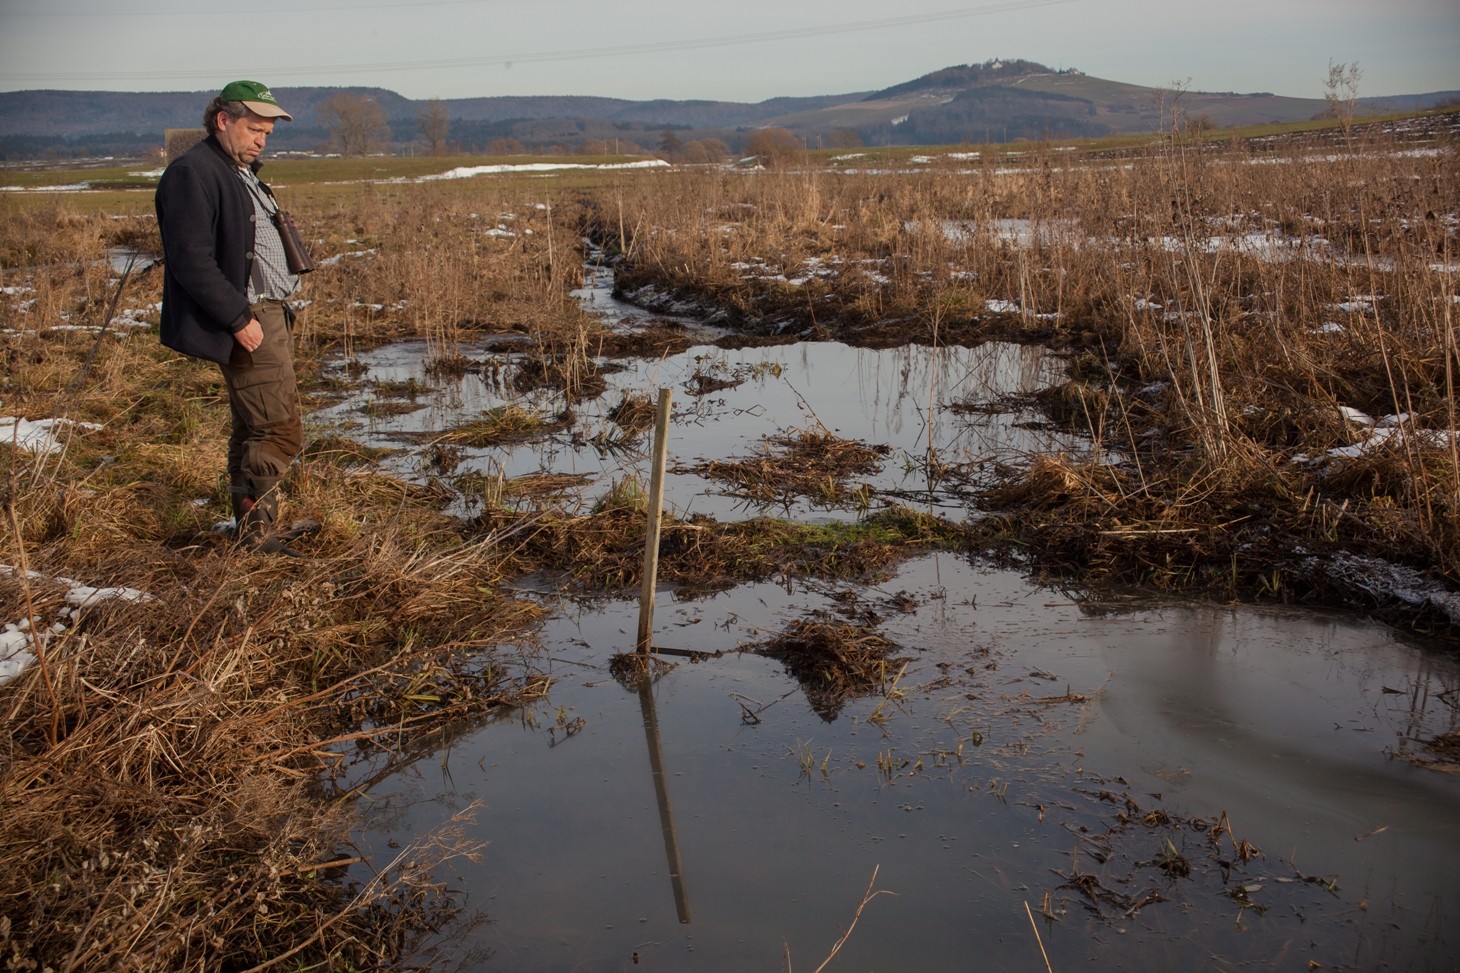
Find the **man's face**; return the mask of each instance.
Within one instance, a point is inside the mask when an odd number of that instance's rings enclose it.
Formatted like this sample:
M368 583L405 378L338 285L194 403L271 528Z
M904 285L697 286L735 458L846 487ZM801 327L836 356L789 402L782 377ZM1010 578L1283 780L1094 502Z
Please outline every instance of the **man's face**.
M228 155L240 166L247 166L256 160L264 149L268 136L274 128L276 120L259 116L249 112L236 119L232 118L225 112L219 112L216 119L218 141Z

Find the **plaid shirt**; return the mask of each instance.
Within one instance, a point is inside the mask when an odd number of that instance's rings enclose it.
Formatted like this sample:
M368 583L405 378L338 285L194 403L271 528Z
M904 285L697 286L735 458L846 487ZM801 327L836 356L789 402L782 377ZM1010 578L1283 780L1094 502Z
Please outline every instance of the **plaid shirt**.
M254 203L255 215L255 256L248 286L248 300L252 303L265 299L284 300L291 296L299 286L299 277L289 273L285 254L278 230L273 218L278 206L264 190L252 170L246 167L236 167L236 172L249 190Z

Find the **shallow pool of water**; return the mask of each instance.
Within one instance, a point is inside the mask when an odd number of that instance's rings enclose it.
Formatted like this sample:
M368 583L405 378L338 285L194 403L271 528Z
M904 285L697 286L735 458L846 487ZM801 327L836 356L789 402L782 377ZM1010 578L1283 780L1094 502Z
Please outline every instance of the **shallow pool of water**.
M573 404L574 427L542 443L463 449L460 470L500 472L509 479L548 471L585 477L584 497L600 496L614 480L634 477L647 484L648 435L615 449L603 444L624 438L608 415L628 394L653 403L661 387L673 393L668 465L681 470L706 461L746 458L764 451L766 438L820 429L890 451L876 474L858 479L887 498L932 501L945 511L963 509L963 502L928 478L929 443L940 463L1012 462L1032 454L1086 449L1076 437L1036 427L1031 414L1017 409L986 414L954 414L950 405L988 402L1045 388L1060 376L1060 361L1041 349L996 343L976 348L907 347L888 350L861 349L829 341L770 348L726 350L706 345L658 360L615 360L604 395ZM447 383L434 383L427 371L428 347L423 343L407 343L374 350L355 359L371 384L415 383L414 411L371 419L361 412L378 400L369 388L316 414L314 422L330 423L365 443L407 447L397 467L407 474L416 469L426 442L502 406L518 406L549 419L564 410L561 394L553 391L518 392L509 378L522 356L470 353L484 368ZM695 475L672 471L665 483L666 504L678 514L701 513L728 520L768 512ZM856 512L812 507L805 501L791 501L769 511L785 516L849 517ZM707 393L698 393L712 381L734 383Z
M609 660L633 646L635 604L562 605L528 662L555 678L551 697L517 722L487 725L372 791L375 829L360 840L381 854L481 800L472 835L490 843L479 865L455 863L447 877L482 923L457 930L452 944L465 968L525 970L673 970L816 969L853 918L875 869L877 890L832 968L853 970L1042 969L1041 945L1054 969L1326 968L1450 969L1460 944L1452 919L1460 908L1460 781L1402 760L1423 738L1456 726L1457 662L1361 620L1297 613L1117 600L1083 605L1011 574L945 555L917 558L878 586L752 585L712 597L661 601L655 644L704 652L749 647L815 610L873 612L910 660L900 679L825 716L776 662L750 652L677 663L644 695L614 681ZM1160 864L1172 853L1190 865L1188 876Z
M1418 645L1358 618L1065 593L1035 586L1021 575L945 554L918 557L875 583L758 583L707 596L661 590L653 640L660 649L717 654L694 661L675 655L650 687L620 683L609 667L637 638L636 602L564 600L550 578L521 583L553 609L537 644L502 650L554 679L551 695L528 712L478 728L370 790L361 848L381 859L480 801L469 836L488 843L480 863L455 861L441 871L465 907L438 968L517 970L814 971L856 921L830 970L1453 969L1459 945L1460 778L1414 765L1424 740L1456 728L1460 670L1451 645ZM625 396L674 391L666 501L674 511L732 519L766 512L801 519L855 518L857 510L820 509L803 498L766 510L687 470L699 462L755 456L769 438L818 428L890 451L879 472L864 478L879 503L902 502L958 519L978 512L928 472L938 464L1017 463L1048 452L1085 453L1089 444L1043 427L1017 406L955 411L955 405L1003 403L1061 380L1062 363L1042 350L1022 347L859 349L830 342L730 351L707 345L659 360L613 362L605 395L574 405L574 428L539 445L463 450L462 467L514 477L539 472L580 474L588 501L627 475L647 480L647 439L612 450L609 411ZM420 394L415 412L367 420L368 391L320 415L366 441L406 447L396 468L417 476L425 438L505 404L556 414L565 404L556 393L513 390L514 355L488 355L484 370ZM848 620L895 641L900 662L864 695L831 700L755 649L797 620ZM370 381L430 384L423 345L402 344L360 356ZM591 272L578 298L622 330L644 327L649 318L611 298L612 276ZM730 384L702 395L708 378Z

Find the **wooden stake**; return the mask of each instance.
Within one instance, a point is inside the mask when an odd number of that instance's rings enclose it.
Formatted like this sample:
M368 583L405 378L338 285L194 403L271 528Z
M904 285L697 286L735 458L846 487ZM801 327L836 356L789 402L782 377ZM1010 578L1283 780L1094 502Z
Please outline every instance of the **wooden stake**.
M671 390L660 388L656 418L652 471L648 504L648 518L645 555L642 574L641 601L638 630L637 651L647 655L651 650L662 514L665 468L667 460L668 430L670 414Z

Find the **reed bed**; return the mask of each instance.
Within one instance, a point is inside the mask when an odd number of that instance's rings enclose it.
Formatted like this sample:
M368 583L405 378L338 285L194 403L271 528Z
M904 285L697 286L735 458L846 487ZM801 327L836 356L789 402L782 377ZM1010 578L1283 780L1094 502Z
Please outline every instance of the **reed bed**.
M16 969L189 970L271 968L384 969L421 946L455 905L429 872L448 857L476 853L453 819L390 862L362 862L348 844L356 794L458 731L540 697L548 687L520 661L540 611L502 592L497 582L533 570L576 571L580 590L600 592L633 584L642 563L642 492L625 488L582 517L553 505L557 483L482 481L473 494L484 512L469 524L442 512L471 489L409 484L375 472L382 452L317 429L284 484L283 516L319 522L302 559L260 560L239 554L215 525L229 514L222 474L227 405L217 370L163 351L145 325L155 320L161 273L140 261L122 283L111 260L114 247L155 254L155 228L147 218L78 215L59 205L0 230L0 248L23 263L3 269L4 413L28 420L58 420L56 452L1 447L0 613L51 630L40 662L0 689L6 743L0 762L4 872L0 885L4 961ZM336 397L352 372L324 368L327 357L388 339L420 338L440 363L461 359L458 343L475 334L516 335L542 364L532 379L583 388L591 325L567 298L581 264L572 211L539 209L529 197L491 208L499 234L478 233L471 193L455 189L456 206L369 190L348 207L337 196L296 207L310 225L329 227L316 252L330 260L308 280L298 334L301 388L312 403ZM905 512L845 533L769 521L752 525L677 524L667 532L665 580L708 587L781 574L873 575L920 545L956 543L957 529ZM550 432L556 419L502 414L439 436L423 462L450 474L464 446ZM108 601L63 615L68 581L131 588L146 598ZM475 260L432 261L411 251L461 235L474 238ZM409 407L414 388L375 383L383 407ZM618 417L627 430L643 427L642 403L626 402ZM412 289L430 272L438 288L431 304ZM512 666L497 658L499 645L514 646Z
M783 577L869 580L885 578L896 564L920 552L935 549L961 549L966 542L965 531L955 524L906 508L892 507L853 524L807 525L765 517L730 524L696 516L685 520L666 517L662 528L658 577L691 597L697 592L716 591L744 583ZM642 574L644 521L644 492L632 483L619 484L588 513L575 515L563 510L544 511L527 527L513 534L512 557L532 570L563 572L565 589L584 594L620 593L637 589ZM476 519L476 530L501 532L509 512L491 509Z
M421 340L442 369L470 367L465 342L490 335L528 359L504 380L563 391L563 417L498 415L439 439L424 461L444 477L468 445L558 428L574 395L595 395L597 355L685 339L610 336L570 298L581 277L584 232L609 249L626 292L646 303L673 301L779 341L792 334L868 343L1039 340L1070 351L1070 381L1041 397L1049 418L1090 432L1101 460L1049 456L982 483L981 505L1011 513L978 522L977 544L1022 552L1047 570L1251 595L1341 597L1334 574L1296 582L1296 560L1357 551L1460 584L1460 447L1458 443L1454 144L1396 146L1362 135L1313 156L1253 143L1204 148L1178 140L1120 158L1036 149L1014 167L946 161L904 172L690 170L559 186L527 181L279 187L311 237L321 267L307 281L297 336L305 397L325 402L359 374L325 369L326 358L402 337ZM554 483L407 484L374 471L379 452L318 429L284 486L284 515L320 522L302 560L241 557L214 524L228 515L222 476L227 407L217 370L160 350L151 332L161 288L155 223L146 215L86 213L79 199L9 207L0 227L0 407L7 416L52 423L55 451L0 445L0 621L32 619L43 658L0 690L0 954L10 969L104 970L385 969L421 943L453 903L428 877L431 864L475 850L454 820L391 862L358 862L348 845L355 794L451 733L541 696L546 683L495 650L529 643L539 610L504 593L499 581L531 571L561 572L580 593L632 591L642 566L643 491L626 482L585 514L556 504ZM689 592L775 577L879 578L909 552L968 545L964 528L895 507L849 526L671 521L664 528L660 578ZM784 481L790 467L826 460L829 483L875 460L806 434L776 444L754 482ZM138 592L78 608L69 580ZM627 436L643 434L643 403L627 400L616 416ZM481 510L469 523L443 513L465 490ZM381 408L410 408L411 389L379 388ZM122 285L114 262L119 248L141 255ZM529 492L526 513L504 504Z
M331 529L306 561L260 561L233 556L227 544L194 538L192 549L115 541L136 525L109 522L126 514L104 493L75 514L64 537L93 537L74 574L130 583L146 597L86 607L44 642L40 661L5 688L0 703L6 728L0 783L6 961L18 969L193 970L265 968L280 960L339 969L384 968L438 924L451 905L428 871L451 855L475 853L452 820L393 862L362 863L346 844L355 811L344 786L330 799L320 785L359 777L363 758L400 767L447 729L542 695L543 685L517 677L495 661L494 645L523 638L537 610L482 592L496 559L461 539L389 486L403 517L362 519L350 509L325 511ZM4 555L37 573L4 578L0 607L10 618L56 619L64 591L45 570L64 541L18 542L14 528L5 532ZM387 508L365 479L323 470L298 486L292 503L304 506L320 495L367 502L373 514ZM23 499L10 505L12 523L26 523Z
M1224 595L1333 596L1274 552L1301 549L1317 559L1343 549L1409 566L1453 588L1460 583L1460 346L1455 317L1460 304L1460 184L1456 183L1454 127L1436 123L1417 144L1358 127L1345 143L1198 142L1177 132L1147 149L1114 156L1038 147L1014 163L945 159L889 171L686 172L622 191L590 212L589 232L617 254L622 293L649 306L702 306L747 329L864 344L1037 341L1069 352L1071 381L1040 399L1053 419L1091 435L1096 457L1114 450L1119 461L1063 459L1064 473L1051 479L1047 465L1006 471L1010 480L979 500L1020 514L1017 537L1006 519L986 542L1017 545L1053 569L1082 570L1087 563L1112 578L1218 590Z
M494 580L517 569L491 535L463 536L460 521L441 513L453 495L374 473L377 452L328 435L314 437L284 485L284 517L308 516L322 524L300 560L242 556L214 525L229 515L222 477L228 408L216 369L165 352L138 322L154 321L161 273L136 266L121 287L110 250L155 248L155 226L145 217L110 219L55 206L4 224L0 349L4 356L3 414L54 423L55 450L0 445L0 617L40 632L36 663L0 688L0 849L0 955L8 969L105 970L385 969L423 948L455 905L429 871L452 856L477 853L453 813L392 860L363 861L349 845L356 798L373 780L419 757L447 735L543 696L547 683L498 659L498 647L529 642L540 611L495 590ZM449 344L451 327L432 335L418 312L370 316L329 296L358 283L343 260L316 273L301 324L300 368L307 398L330 394L322 356L357 342L412 336ZM104 590L94 604L77 604L77 583ZM464 304L451 328L483 328Z

